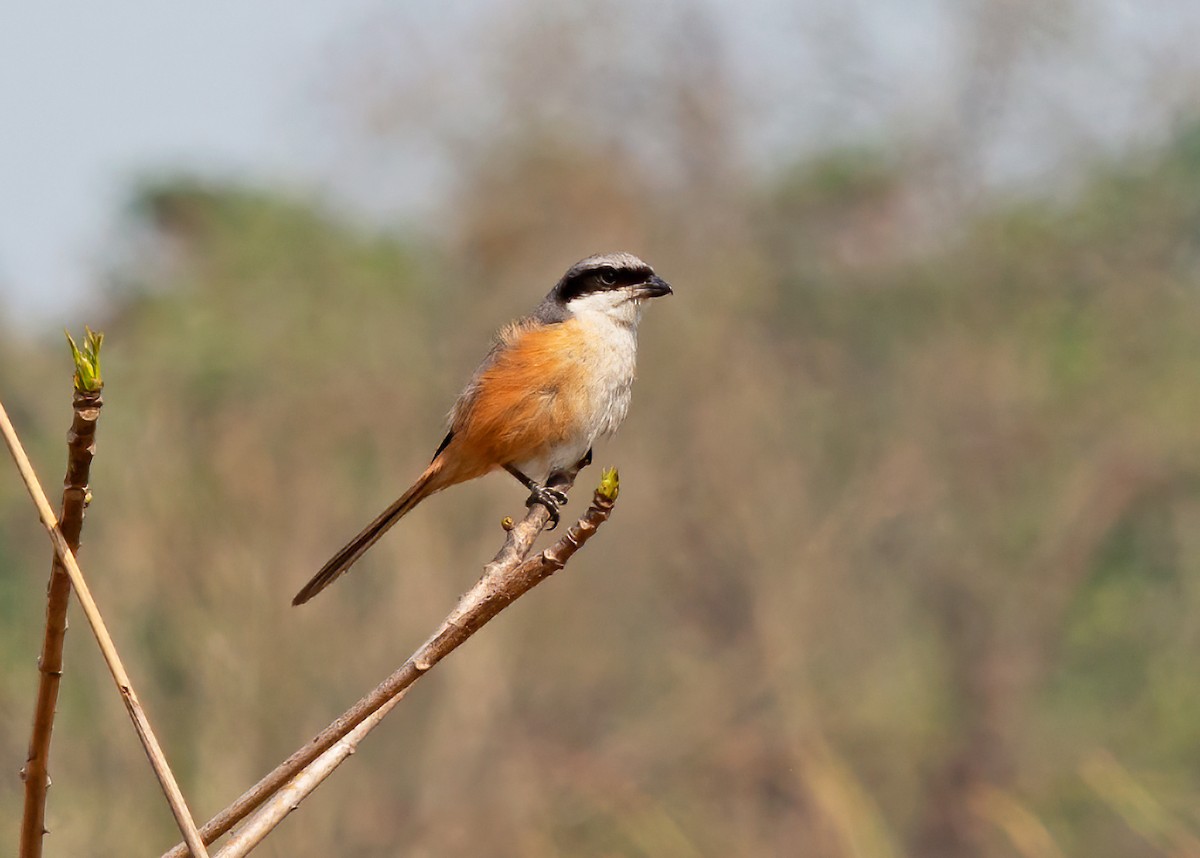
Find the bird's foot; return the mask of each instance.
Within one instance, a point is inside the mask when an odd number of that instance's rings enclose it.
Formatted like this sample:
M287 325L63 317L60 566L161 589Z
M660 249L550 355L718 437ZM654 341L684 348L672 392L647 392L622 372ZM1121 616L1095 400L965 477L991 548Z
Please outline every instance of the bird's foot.
M557 489L534 484L530 496L526 502L526 506L530 507L536 504L541 504L548 511L551 523L547 530L554 530L560 522L560 513L559 508L567 503L567 497L565 493Z

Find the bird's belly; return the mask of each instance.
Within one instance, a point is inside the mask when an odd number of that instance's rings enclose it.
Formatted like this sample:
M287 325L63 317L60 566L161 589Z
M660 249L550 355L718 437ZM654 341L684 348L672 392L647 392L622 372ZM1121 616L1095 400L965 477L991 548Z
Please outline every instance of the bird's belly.
M623 421L628 411L631 398L633 376L632 365L627 372L611 372L596 375L588 393L589 423L593 441L596 437L612 434Z
M554 394L561 407L558 412L569 416L555 442L531 457L524 463L530 469L520 468L527 474L537 473L543 476L572 467L585 456L597 438L611 434L617 429L627 414L630 403L636 365L635 343L632 337L605 331L577 341L570 357L574 367Z
M573 318L563 323L520 332L477 376L463 406L453 416L452 427L462 449L471 451L484 469L512 463L531 478L543 480L550 474L571 467L587 453L597 438L615 431L628 411L635 369L636 342L632 328L605 320L584 320Z
M551 443L535 451L516 465L522 472L542 479L555 472L569 469L584 457L597 438L614 432L626 415L630 400L632 378L624 379L594 377L590 382L573 391L561 390L556 395L576 400L571 410L573 418L565 421L560 432Z

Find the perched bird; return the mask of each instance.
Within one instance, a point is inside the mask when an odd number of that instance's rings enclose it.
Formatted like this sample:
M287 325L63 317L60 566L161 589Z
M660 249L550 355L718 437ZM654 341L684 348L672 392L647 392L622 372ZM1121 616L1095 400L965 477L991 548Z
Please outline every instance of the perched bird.
M616 430L628 411L635 372L637 326L646 300L671 294L673 289L642 260L626 252L590 256L571 267L530 315L506 326L449 413L449 430L428 467L412 486L325 564L294 598L293 605L304 604L348 569L387 530L425 498L448 487L502 467L532 492L526 505L544 504L555 526L566 494L547 485L555 475L590 461L593 441Z

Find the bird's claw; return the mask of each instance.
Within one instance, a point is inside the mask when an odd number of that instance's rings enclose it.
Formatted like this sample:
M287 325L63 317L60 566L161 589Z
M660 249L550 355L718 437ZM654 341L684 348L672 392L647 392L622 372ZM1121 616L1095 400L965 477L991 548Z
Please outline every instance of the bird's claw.
M557 489L535 485L530 496L526 502L526 506L530 507L537 503L545 507L549 514L550 524L546 529L551 530L555 529L560 521L560 513L559 508L567 503L567 497L565 493Z

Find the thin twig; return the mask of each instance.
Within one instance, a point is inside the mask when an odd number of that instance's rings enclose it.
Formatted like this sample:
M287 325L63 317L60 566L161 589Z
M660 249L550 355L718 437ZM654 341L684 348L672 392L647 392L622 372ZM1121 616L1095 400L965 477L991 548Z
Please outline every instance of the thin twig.
M232 828L282 788L288 797L294 795L289 784L299 773L349 735L364 736L372 727L357 730L385 707L390 709L395 699L440 660L525 591L558 569L611 511L612 501L598 493L597 497L604 497L602 517L588 523L598 503L554 546L527 563L523 563L539 533L543 530L550 516L542 506L534 505L524 519L510 529L504 545L488 565L476 585L462 598L434 635L430 637L404 665L294 754L201 828L206 844ZM601 484L614 500L617 493L616 472L611 472ZM555 487L569 489L578 473L578 468L562 477ZM182 858L186 853L181 843L164 854L163 858ZM340 762L339 751L331 753L329 771ZM247 850L262 838L247 834ZM232 841L219 855L226 858L231 854ZM528 564L548 570L534 575ZM345 747L346 755L353 751L356 739ZM249 823L257 831L259 822Z
M63 668L63 652L71 587L66 569L55 553L49 578L45 634L38 663L39 681L27 760L21 772L25 792L19 851L20 858L38 858L42 855L47 793L50 782L48 764L56 707ZM102 383L99 373L99 350L103 335L89 332L82 352L68 335L76 363L72 425L68 435L68 456L59 527L73 555L78 551L85 509L89 501L88 486L91 462L95 451L95 431L102 404Z
M0 402L0 430L59 558L65 567L84 613L93 631L103 656L121 695L135 728L189 849L195 858L207 858L208 854L188 810L184 799L134 690L85 579L57 523L54 513L4 408Z
M607 495L600 488L595 492L592 505L578 522L551 547L514 567L485 576L464 595L438 631L408 660L412 665L428 665L387 701L328 749L273 795L226 844L215 858L243 858L343 762L354 752L361 741L399 702L413 682L502 610L538 583L564 567L569 558L591 537L611 513L616 495L615 485ZM462 634L451 634L450 629L462 629Z

